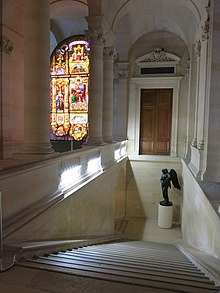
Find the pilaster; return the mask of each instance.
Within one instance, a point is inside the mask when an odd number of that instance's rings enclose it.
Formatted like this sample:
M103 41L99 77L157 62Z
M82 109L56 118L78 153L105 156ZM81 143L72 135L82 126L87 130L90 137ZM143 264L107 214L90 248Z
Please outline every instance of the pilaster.
M206 22L204 28L203 26L203 30L201 38L201 53L200 68L200 72L199 93L199 102L198 109L199 113L198 117L198 121L197 142L197 146L200 150L204 149L204 125L206 110L205 105L206 107L207 91L207 81L209 76L208 75L207 69L208 57L208 46L209 32L208 28L209 28L208 22Z
M94 145L102 145L103 143L102 126L103 120L103 59L103 49L105 42L103 33L101 29L89 29L87 32L87 36L90 46L90 73L89 96L89 104L88 108L89 126L89 131L87 144Z
M113 141L113 69L114 59L116 58L117 54L115 48L111 46L112 47L104 47L103 56L104 60L103 67L104 74L103 85L103 137L104 141L108 143L112 143Z
M197 126L198 120L197 122L198 116L198 107L199 89L199 83L200 65L201 47L201 43L199 39L195 45L194 54L196 58L196 87L195 104L194 122L194 134L192 144L193 147L197 147Z
M219 23L220 3L218 0L210 1L210 5L207 9L207 14L210 14L210 21L204 25L203 31L205 32L203 36L204 42L208 42L208 54L209 60L207 69L208 75L207 81L206 94L207 98L205 107L206 111L204 122L204 159L203 166L202 179L207 181L220 182L220 158L219 154L220 144L220 134L219 130L220 120L220 105L219 101L220 83L219 84L220 76L220 70L218 64L219 64L220 38Z
M127 139L127 132L128 110L128 82L129 74L128 63L126 62L118 62L117 65L114 76L115 89L114 96L114 120L113 124L114 132L114 139L117 141L122 141Z

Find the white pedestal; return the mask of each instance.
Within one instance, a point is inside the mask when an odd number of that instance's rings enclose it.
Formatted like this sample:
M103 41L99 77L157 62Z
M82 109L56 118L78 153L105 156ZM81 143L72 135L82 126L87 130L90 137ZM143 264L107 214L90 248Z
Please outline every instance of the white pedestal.
M173 205L171 206L164 206L159 203L158 216L158 226L162 228L170 228L172 227L173 215Z

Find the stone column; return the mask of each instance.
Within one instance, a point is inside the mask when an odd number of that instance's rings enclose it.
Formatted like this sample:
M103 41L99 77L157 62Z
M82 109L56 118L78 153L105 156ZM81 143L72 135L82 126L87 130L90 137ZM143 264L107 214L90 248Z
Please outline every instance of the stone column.
M102 129L103 107L103 56L104 38L101 30L96 29L90 29L87 33L87 37L89 41L90 47L90 71L89 94L89 103L88 107L89 127L89 131L87 145L102 145L103 143Z
M49 122L50 112L50 0L24 0L24 9L25 13L24 22L24 138L23 153L31 155L43 155L53 153L49 138L50 120Z
M103 53L104 60L103 69L104 73L103 88L103 136L104 142L108 143L112 143L113 141L113 76L113 66L114 60L116 56L116 52L115 48L111 47L105 47Z

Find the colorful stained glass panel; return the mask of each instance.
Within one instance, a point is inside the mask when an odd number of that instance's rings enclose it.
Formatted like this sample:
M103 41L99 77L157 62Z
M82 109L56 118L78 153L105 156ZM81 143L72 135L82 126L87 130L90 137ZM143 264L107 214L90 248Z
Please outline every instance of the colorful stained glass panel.
M74 37L61 43L53 52L51 58L51 84L50 91L51 101L50 105L51 109L51 140L81 140L87 137L88 129L88 92L89 70L89 49L88 42L81 37Z

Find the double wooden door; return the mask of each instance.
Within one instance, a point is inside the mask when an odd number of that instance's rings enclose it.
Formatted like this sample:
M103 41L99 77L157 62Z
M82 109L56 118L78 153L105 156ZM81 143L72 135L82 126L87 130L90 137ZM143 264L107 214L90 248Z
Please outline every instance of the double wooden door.
M141 89L141 102L140 125L140 146L139 153L143 155L144 154L157 155L169 155L170 153L171 132L172 112L172 105L173 89Z

